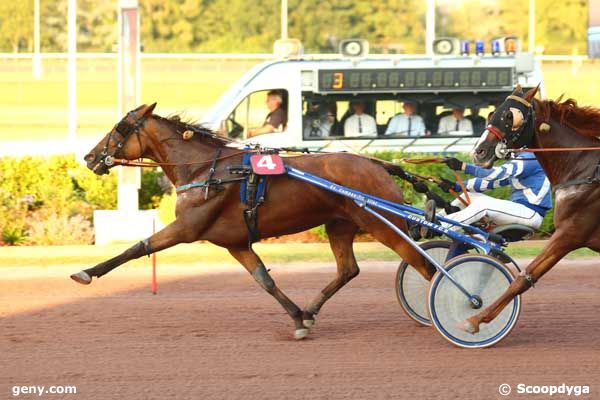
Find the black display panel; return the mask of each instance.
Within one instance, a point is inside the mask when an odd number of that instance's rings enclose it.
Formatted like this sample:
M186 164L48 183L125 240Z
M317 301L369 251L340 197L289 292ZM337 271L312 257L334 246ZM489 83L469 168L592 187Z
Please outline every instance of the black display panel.
M488 89L486 90L513 88L513 82L512 67L504 68L449 68L427 69L369 69L333 70L320 70L318 76L319 91L326 92L389 91L393 92L408 91L417 91L421 90L428 91L442 90L447 91L455 90L459 91Z

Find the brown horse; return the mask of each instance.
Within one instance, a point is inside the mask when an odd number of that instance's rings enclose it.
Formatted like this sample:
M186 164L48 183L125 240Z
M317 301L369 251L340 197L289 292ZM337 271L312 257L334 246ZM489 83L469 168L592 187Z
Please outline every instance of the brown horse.
M258 225L262 238L291 234L324 224L337 265L337 275L303 311L280 290L257 255L248 246L249 236L243 215L246 206L240 202L240 181L232 182L217 188L212 185L205 199L205 188L192 188L177 194L176 219L162 230L115 257L71 276L76 282L90 284L93 277L100 277L127 261L183 243L205 240L225 248L241 263L260 285L279 302L295 322L295 338L300 339L306 336L323 304L360 272L351 245L358 229L366 231L416 268L428 281L436 271L422 256L384 224L347 199L284 175L268 177L266 200L258 209ZM160 163L166 175L175 186L208 180L213 159L217 159L213 174L214 178L228 179L232 177L226 167L242 164L242 150L227 146L230 142L205 129L182 122L175 118L168 119L152 114L155 104L148 106L144 105L132 111L107 134L85 157L88 167L97 174L106 174L116 158L131 160L145 158ZM359 156L341 153L285 157L286 164L320 176L336 183L399 203L403 202L402 192L386 170L393 172L394 168ZM390 220L406 232L408 226L404 220L390 215Z
M514 297L526 291L568 253L584 246L600 253L600 139L600 109L589 107L579 107L572 98L563 102L534 99L537 89L533 89L524 94L519 88L497 108L473 153L473 159L478 164L488 167L511 148L547 149L534 153L545 171L555 191L555 205L554 222L556 230L542 251L498 300L476 315L464 321L462 326L467 332L478 333L480 324L492 321ZM547 151L560 148L588 148L589 151Z

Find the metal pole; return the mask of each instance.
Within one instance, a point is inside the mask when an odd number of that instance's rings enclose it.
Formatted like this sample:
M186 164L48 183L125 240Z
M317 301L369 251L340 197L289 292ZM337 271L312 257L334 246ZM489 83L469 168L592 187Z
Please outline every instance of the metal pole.
M76 0L68 0L68 140L71 145L75 145L77 122L77 90L76 49L77 30L76 27Z
M41 69L40 46L40 0L34 0L34 51L32 60L33 64L32 66L33 70L33 76L36 80L41 78Z
M284 40L288 38L288 1L286 0L282 0L281 3L281 39L285 39Z
M427 0L426 21L426 53L429 57L433 55L433 42L435 39L435 14L436 4L435 0Z
M530 0L529 3L529 34L528 32L529 40L528 49L529 53L534 54L535 52L535 12L536 14L535 7L535 0Z

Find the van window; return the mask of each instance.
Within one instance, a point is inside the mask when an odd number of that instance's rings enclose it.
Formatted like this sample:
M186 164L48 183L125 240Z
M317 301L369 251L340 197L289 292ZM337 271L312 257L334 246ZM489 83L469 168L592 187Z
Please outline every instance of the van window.
M243 139L264 134L283 131L287 128L288 102L288 92L284 89L271 89L253 92L243 99L233 111L228 118L226 122L226 127L227 133L230 138ZM272 126L274 130L269 127Z
M316 140L324 138L347 139L351 140L375 137L380 139L404 137L421 137L426 136L443 137L480 136L485 128L488 113L494 110L494 106L506 96L505 92L488 93L477 96L467 93L442 93L433 95L428 93L395 95L390 93L340 94L322 94L311 92L303 92L302 112L303 139ZM456 129L456 120L450 121L447 117L440 131L440 119L452 114L452 108L461 106L465 109L463 116L468 122L459 122L459 129ZM354 114L353 105L361 102L361 108L366 115L360 119L363 135L357 134L357 122L355 117L346 125L347 120ZM405 113L405 102L413 105L415 118L398 117L391 126L390 122L394 117ZM353 132L344 132L348 127L353 127Z

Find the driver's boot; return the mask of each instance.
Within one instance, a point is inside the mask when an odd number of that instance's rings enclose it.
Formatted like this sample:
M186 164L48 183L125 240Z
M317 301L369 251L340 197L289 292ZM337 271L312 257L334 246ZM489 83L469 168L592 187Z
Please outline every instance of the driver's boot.
M435 200L431 199L426 202L424 210L424 216L425 220L433 223L438 224L436 216L436 204ZM425 226L421 226L420 231L422 238L429 239L437 236L437 233L431 230Z

